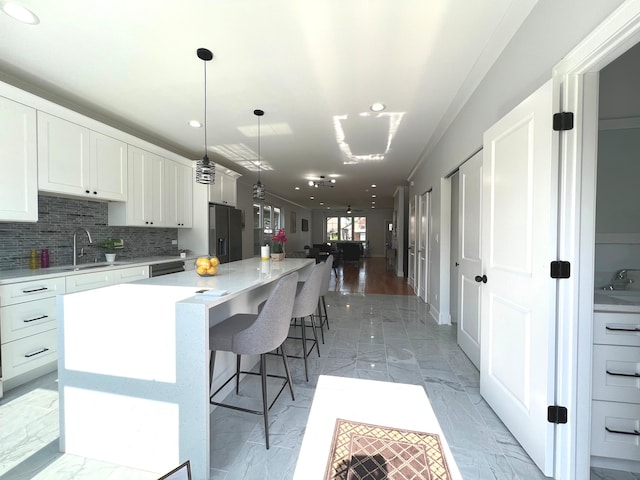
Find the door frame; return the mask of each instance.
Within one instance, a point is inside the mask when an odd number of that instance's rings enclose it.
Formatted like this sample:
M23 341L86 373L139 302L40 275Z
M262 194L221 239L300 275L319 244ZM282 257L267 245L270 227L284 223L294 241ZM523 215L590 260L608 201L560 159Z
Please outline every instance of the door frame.
M628 0L617 9L558 64L553 70L554 92L554 111L574 112L574 129L564 132L560 137L560 203L558 239L559 259L572 262L572 278L559 281L556 355L557 367L556 404L568 407L568 423L557 428L555 471L556 478L565 479L588 478L590 466L591 422L591 360L592 352L595 227L595 191L598 121L597 116L598 72L607 65L640 41L640 0Z

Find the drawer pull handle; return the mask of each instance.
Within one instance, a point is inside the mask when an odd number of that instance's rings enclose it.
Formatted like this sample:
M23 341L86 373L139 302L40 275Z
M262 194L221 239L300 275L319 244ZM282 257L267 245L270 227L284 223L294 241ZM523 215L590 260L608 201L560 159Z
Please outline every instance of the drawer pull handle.
M29 354L25 354L25 357L28 358L38 355L45 352L49 351L49 349L47 348L42 348L42 349L35 352Z
M627 328L615 327L605 326L606 330L613 331L633 332L640 332L640 327Z
M640 373L628 373L612 372L608 370L606 370L606 373L613 376L633 377L637 378L640 377Z
M48 288L46 287L41 287L33 289L27 289L21 291L24 293L32 293L44 291L48 290Z
M24 319L23 322L26 323L27 323L43 319L48 318L48 315L41 315L41 316L28 319Z
M636 431L638 430L630 431L625 431L610 429L609 427L605 427L606 431L610 433L622 434L627 435L640 436L640 432Z

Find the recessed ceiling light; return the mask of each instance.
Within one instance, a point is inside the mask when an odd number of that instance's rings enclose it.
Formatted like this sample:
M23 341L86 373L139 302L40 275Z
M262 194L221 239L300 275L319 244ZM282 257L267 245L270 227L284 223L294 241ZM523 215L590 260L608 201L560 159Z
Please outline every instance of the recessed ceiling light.
M197 120L192 120L188 122L189 126L193 127L194 128L200 128L202 127L202 123Z
M10 1L0 1L0 7L5 14L16 20L26 24L35 25L40 23L39 18L35 14L25 7L17 3Z
M320 202L320 205L323 206L324 204L324 202Z
M300 190L300 187L297 186L293 188L296 190Z
M309 200L313 200L316 198L313 196L308 197L311 199Z
M371 186L372 188L376 188L378 186L376 184L372 184Z
M374 112L379 112L385 110L386 107L387 106L381 103L377 102L370 106L370 110Z
M373 198L376 198L376 195L374 194L373 193L371 197Z

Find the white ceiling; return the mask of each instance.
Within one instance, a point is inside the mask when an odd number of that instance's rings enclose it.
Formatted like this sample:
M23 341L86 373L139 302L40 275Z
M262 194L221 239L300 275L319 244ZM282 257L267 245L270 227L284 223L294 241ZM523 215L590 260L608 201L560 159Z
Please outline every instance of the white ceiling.
M260 174L267 191L309 208L370 209L374 193L377 208L392 208L395 186L404 184L423 153L445 129L533 7L536 0L154 0L20 0L41 19L36 26L21 24L0 12L0 78L196 160L204 154L204 131L187 126L188 120L204 118L204 65L196 56L197 47L209 48L216 57L207 64L208 141L210 157L254 182L258 175L214 153L220 146L243 148L255 156L258 149L256 107L266 111L261 121L261 158L271 169ZM311 188L306 185L309 176L336 175L336 188ZM374 101L388 106L381 116L367 110ZM339 146L340 126L347 146ZM362 159L383 154L383 160Z

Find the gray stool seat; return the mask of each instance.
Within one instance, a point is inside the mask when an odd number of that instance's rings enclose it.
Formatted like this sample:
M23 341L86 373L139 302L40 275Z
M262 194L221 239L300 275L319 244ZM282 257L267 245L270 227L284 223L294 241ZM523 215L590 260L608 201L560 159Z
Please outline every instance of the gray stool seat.
M298 275L295 271L279 280L258 314L246 313L236 314L209 329L210 361L210 388L213 381L216 351L226 351L236 354L236 372L210 396L210 403L214 405L246 412L263 415L265 428L266 448L269 449L268 412L288 384L292 399L295 400L287 357L285 343L288 333L294 305ZM229 404L213 401L214 397L232 380L236 379L236 394L239 393L240 374L260 375L262 383L262 411L254 410ZM265 354L279 348L282 350L282 355L286 376L267 374ZM241 355L260 355L260 372L254 372L241 370ZM267 377L279 378L285 380L273 401L268 406L267 385Z

